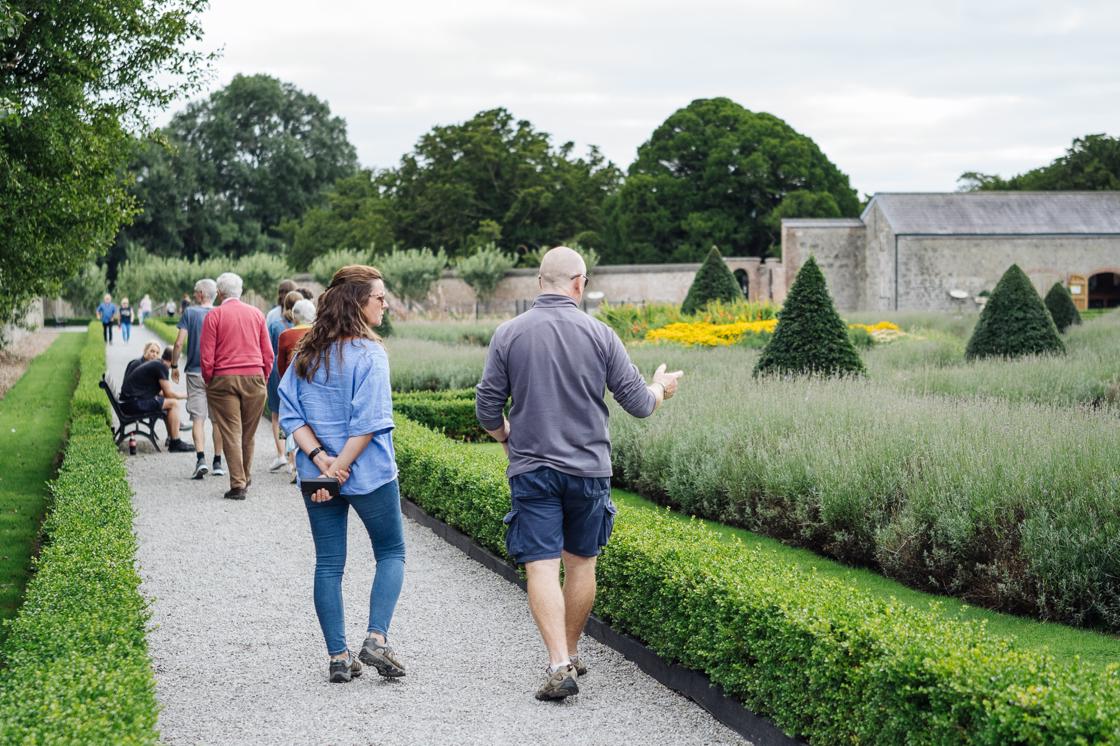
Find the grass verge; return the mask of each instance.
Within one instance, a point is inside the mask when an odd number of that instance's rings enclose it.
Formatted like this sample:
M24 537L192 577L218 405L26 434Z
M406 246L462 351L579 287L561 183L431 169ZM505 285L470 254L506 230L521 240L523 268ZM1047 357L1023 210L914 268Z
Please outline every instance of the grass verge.
M1120 665L1101 672L1076 669L989 632L982 623L941 619L901 603L887 602L820 573L785 563L769 552L720 537L700 522L675 520L655 511L630 511L619 517L611 544L600 560L597 611L615 627L640 639L666 659L703 672L756 713L769 717L782 729L820 743L1115 743L1120 741ZM402 492L424 509L504 556L504 517L510 504L502 459L471 445L457 443L402 417L395 433Z
M70 436L58 478L52 485L53 501L43 529L44 545L18 615L9 622L4 651L7 669L0 683L0 743L153 743L157 742L155 685L146 646L147 605L139 593L139 577L135 568L136 539L132 531L131 493L123 462L109 431L108 401L97 385L106 363L100 325L91 324L81 354L79 383L71 402Z
M54 474L58 456L63 446L70 399L76 383L78 361L85 339L82 334L61 334L46 351L34 358L23 375L0 401L0 622L15 615L31 570L31 557L47 503L48 492L47 483ZM0 625L0 647L5 637L4 628Z

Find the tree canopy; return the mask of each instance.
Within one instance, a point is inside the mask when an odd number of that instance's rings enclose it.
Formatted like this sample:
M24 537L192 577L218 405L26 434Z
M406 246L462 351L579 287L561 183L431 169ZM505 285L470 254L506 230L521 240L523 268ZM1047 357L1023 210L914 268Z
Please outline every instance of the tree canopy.
M133 213L133 202L125 188L125 165L132 151L133 133L143 127L146 114L196 86L208 67L209 55L185 48L202 37L197 17L206 4L203 0L73 0L45 3L34 0L0 1L0 206L0 289L0 326L16 318L33 297L53 292L108 249L121 224Z
M338 180L353 175L357 167L356 151L347 138L345 121L331 113L327 104L314 96L267 75L237 76L226 86L174 116L169 124L143 148L131 166L137 180L133 192L144 210L120 238L138 242L156 255L202 257L219 254L239 256L260 251L277 251L283 246L281 224L302 217L309 208L322 204L324 192Z
M608 206L607 257L613 263L628 261L699 261L713 243L730 255L763 256L778 239L777 219L783 216L812 217L857 216L860 203L845 174L829 161L812 140L771 114L751 112L727 98L699 99L672 114L638 150L638 157L629 169L626 181Z
M394 243L391 203L382 193L371 171L363 169L357 173L339 180L325 195L325 204L310 208L299 220L286 222L281 228L290 234L289 264L297 270L306 270L317 257L340 250L363 252L382 252L390 250Z
M480 112L465 123L435 127L421 137L412 151L404 156L396 169L385 172L381 180L393 205L395 238L405 246L444 247L452 257L470 252L470 236L498 227L498 247L506 251L525 250L572 240L594 243L603 224L602 205L605 197L616 189L622 173L593 146L584 158L575 157L571 141L554 148L549 135L535 129L529 121L517 120L505 109L499 108Z
M1090 134L1080 138L1075 138L1066 153L1049 164L1006 179L996 175L974 172L965 172L960 178L961 189L965 191L996 190L1048 191L1057 190L1120 190L1120 139L1103 134Z

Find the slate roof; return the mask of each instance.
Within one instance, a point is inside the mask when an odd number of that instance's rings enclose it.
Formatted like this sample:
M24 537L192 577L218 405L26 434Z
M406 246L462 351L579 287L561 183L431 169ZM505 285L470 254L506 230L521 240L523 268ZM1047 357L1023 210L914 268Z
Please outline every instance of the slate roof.
M969 234L1120 234L1120 191L1099 192L984 192L962 193L883 193L875 195L863 214L864 220L874 204L879 206L895 234L927 234L946 235Z

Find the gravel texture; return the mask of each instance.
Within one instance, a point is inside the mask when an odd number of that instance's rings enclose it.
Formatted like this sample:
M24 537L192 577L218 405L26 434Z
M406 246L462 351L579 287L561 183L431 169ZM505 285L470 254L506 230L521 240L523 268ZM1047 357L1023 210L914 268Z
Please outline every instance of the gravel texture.
M313 548L303 503L285 474L269 474L265 468L272 455L267 424L261 421L249 497L244 503L222 500L227 478L189 479L193 455L143 452L126 460L133 486L143 591L153 604L149 642L156 675L162 737L167 743L494 744L741 743L745 742L698 706L653 680L616 652L586 637L580 649L593 670L581 682L582 693L562 703L539 703L531 696L544 677L547 659L520 589L486 570L424 528L406 519L407 564L405 586L391 628L391 641L405 659L409 674L399 681L383 680L371 669L348 685L327 683L327 656L312 604ZM359 521L352 516L345 592L350 645L358 649L364 636L366 603L373 569L372 551ZM117 379L148 336L147 330L135 329L131 345L109 347L109 367Z

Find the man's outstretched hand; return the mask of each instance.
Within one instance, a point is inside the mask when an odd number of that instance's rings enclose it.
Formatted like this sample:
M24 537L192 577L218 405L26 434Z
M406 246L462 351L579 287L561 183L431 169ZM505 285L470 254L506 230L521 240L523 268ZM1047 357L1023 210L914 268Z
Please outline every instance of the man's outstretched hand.
M652 382L662 386L664 393L663 398L666 400L670 399L676 393L678 385L678 379L683 375L683 371L666 372L666 364L661 364L656 370L653 376Z

